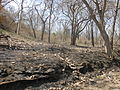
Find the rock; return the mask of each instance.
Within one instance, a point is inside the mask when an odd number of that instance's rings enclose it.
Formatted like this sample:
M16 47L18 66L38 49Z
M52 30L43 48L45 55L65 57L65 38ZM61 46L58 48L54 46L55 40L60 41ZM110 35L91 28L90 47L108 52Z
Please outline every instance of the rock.
M1 69L0 77L4 77L8 76L8 73L6 71L2 70Z
M14 71L15 74L22 74L22 71Z
M50 74L55 73L55 69L51 68L50 68L46 71L45 72L45 73Z

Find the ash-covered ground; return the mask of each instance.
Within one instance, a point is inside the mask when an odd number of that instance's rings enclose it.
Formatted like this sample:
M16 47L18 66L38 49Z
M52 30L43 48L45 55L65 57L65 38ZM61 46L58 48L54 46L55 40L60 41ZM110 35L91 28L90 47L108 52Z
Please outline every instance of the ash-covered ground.
M13 40L12 47L11 46L10 50L6 44L0 44L0 90L120 90L120 46L117 46L115 50L114 51L115 58L114 60L110 60L104 52L104 49L99 47L95 47L73 46L64 45L50 44L30 42L27 42L23 40Z

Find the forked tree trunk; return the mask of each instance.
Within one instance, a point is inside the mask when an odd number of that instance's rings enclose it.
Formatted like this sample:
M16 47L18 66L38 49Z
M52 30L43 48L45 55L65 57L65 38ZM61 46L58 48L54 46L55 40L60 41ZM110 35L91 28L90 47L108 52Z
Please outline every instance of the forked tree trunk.
M112 53L112 51L110 41L108 35L105 30L105 24L104 19L104 15L106 7L107 0L104 0L103 5L103 6L102 10L100 10L98 1L96 0L95 2L98 12L100 20L99 22L95 15L93 8L91 7L87 1L88 0L82 0L84 4L85 4L88 9L91 16L91 20L92 18L93 20L96 24L99 29L100 32L103 39L105 43L105 51L110 58L113 58Z
M34 9L36 10L38 15L39 15L42 22L42 30L41 37L41 41L43 41L44 37L45 27L46 29L45 24L46 26L46 22L48 18L48 17L44 20L43 16L44 16L44 13L42 17L39 13L37 8Z

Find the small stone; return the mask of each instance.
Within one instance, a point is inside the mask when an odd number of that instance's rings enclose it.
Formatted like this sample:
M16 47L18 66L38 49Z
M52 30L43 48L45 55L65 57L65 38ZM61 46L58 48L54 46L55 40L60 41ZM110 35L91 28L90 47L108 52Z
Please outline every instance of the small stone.
M45 70L45 73L50 73L55 71L56 70L50 68L50 70L49 68L46 72Z
M15 64L15 62L10 62L13 64Z

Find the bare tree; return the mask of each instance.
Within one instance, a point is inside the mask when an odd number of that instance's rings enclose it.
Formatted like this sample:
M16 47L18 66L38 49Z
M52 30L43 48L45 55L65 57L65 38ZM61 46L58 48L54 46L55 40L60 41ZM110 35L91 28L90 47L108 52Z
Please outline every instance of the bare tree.
M22 17L23 11L23 6L24 0L22 0L21 3L21 7L18 17L19 20L18 21L17 29L16 30L16 34L19 34L19 32L21 28L21 23L22 19L23 15Z
M35 17L33 10L35 9L32 9L29 15L30 27L32 28L33 32L34 38L36 38L36 31L35 31L37 24L35 21L37 19L33 18Z
M45 29L46 27L46 23L49 17L49 15L46 16L47 8L48 10L46 2L44 2L44 8L41 14L40 14L38 9L35 7L35 9L42 22L42 28L41 39L43 42Z
M0 10L10 3L11 1L15 1L13 0L7 0L9 1L0 0ZM2 4L3 4L3 5L2 6Z
M84 16L83 15L82 9L83 11L84 9L82 2L77 1L79 0L73 0L75 1L71 0L70 1L66 1L62 3L65 4L66 8L65 7L64 8L62 4L62 13L68 18L71 23L71 45L75 45L76 43L76 39L79 35L80 32L83 31L86 26L88 22L88 20L87 22L88 18Z
M111 47L113 50L113 42L114 38L115 28L116 21L119 8L119 0L117 0L117 4L116 5L114 18L113 23L112 29L111 40Z
M105 50L108 55L108 56L112 58L113 56L112 55L112 51L109 38L108 35L105 30L105 22L104 17L107 3L107 0L101 1L103 2L98 2L98 0L92 0L96 6L96 11L98 12L98 16L99 20L97 18L95 14L94 10L90 5L87 0L82 0L83 2L86 6L90 14L91 19L93 19L93 20L96 24L99 29L100 32L103 39L105 43ZM102 4L101 6L99 5Z

